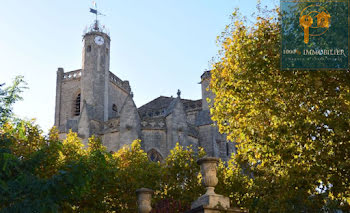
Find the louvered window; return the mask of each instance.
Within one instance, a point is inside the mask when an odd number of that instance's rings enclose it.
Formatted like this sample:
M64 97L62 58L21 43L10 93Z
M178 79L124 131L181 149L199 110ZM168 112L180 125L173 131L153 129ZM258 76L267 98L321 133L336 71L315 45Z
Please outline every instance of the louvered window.
M78 94L77 99L76 97L75 102L74 115L76 116L80 115L80 106L81 98L81 94Z

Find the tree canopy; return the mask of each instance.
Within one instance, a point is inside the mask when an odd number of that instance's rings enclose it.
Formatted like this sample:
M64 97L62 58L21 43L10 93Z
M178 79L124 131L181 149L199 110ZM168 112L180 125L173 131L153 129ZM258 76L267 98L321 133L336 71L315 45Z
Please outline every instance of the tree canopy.
M155 192L153 199L154 212L183 212L189 209L192 202L206 191L201 183L201 175L197 160L205 155L204 149L200 148L196 151L191 147L181 147L178 143L163 162L151 162L141 147L141 141L137 140L114 153L109 152L98 137L92 136L88 141L88 146L84 147L82 141L75 132L70 131L64 140L59 140L58 131L54 126L46 136L35 122L16 119L10 113L8 117L0 128L0 212L118 212L133 213L137 211L136 194L136 189L144 187L152 188ZM250 179L243 175L237 170L233 170L233 160L226 166L222 161L219 166L218 175L220 183L217 187L217 192L232 197L232 206L249 206L249 190L252 185ZM15 101L11 100L10 109Z
M232 23L219 38L219 42L222 48L213 66L210 88L215 96L211 110L212 118L217 124L221 133L227 134L229 140L234 141L237 146L237 154L233 156L234 166L233 170L238 170L247 176L251 177L252 185L249 192L250 206L262 212L279 212L326 211L330 209L350 210L350 133L350 75L349 71L280 71L280 47L281 41L279 11L275 10L267 12L261 10L256 16L254 22L250 23L236 11L233 15Z
M11 86L9 86L3 89L5 85L4 83L0 84L0 125L1 125L5 122L10 118L11 118L13 114L12 109L13 104L17 101L23 99L20 95L26 87L26 83L23 76L17 76L14 80Z

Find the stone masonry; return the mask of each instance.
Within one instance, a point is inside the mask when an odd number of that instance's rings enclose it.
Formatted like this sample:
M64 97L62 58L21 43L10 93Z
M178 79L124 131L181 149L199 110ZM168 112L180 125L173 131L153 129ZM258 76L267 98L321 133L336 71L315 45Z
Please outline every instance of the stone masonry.
M110 36L101 29L97 22L83 37L82 68L74 71L64 72L63 68L58 68L57 75L56 92L55 125L59 128L60 137L64 138L70 129L78 134L86 144L87 138L94 134L102 138L103 144L111 151L116 151L125 145L130 144L136 139L141 139L142 148L147 152L150 160L155 161L161 161L167 156L177 143L183 146L203 147L209 156L219 157L226 161L234 150L234 145L226 141L226 137L220 134L210 118L209 107L206 98L213 99L213 93L207 90L210 80L210 71L204 72L201 77L202 93L202 99L197 100L181 99L179 90L176 97L169 97L161 96L138 108L133 101L133 96L129 82L120 79L109 70L110 58Z

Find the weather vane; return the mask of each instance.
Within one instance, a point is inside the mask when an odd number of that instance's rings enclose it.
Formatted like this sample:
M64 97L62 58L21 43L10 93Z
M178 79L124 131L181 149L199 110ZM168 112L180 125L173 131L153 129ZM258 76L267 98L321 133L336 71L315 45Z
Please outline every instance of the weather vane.
M99 14L101 16L105 16L104 14L100 13L97 9L97 5L95 1L91 2L93 3L93 7L95 8L90 8L90 12L96 15L95 26L95 30L99 30L98 23L98 18Z

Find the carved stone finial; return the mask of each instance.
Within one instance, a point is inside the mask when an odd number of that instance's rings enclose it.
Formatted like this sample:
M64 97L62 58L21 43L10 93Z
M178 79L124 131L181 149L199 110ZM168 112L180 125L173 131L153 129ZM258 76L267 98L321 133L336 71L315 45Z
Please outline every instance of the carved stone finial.
M178 88L177 95L180 99L181 92Z
M218 182L218 179L216 175L217 169L217 165L219 162L219 158L213 157L206 157L198 160L197 163L200 165L201 169L202 177L203 175L202 181L205 186L207 189L207 190L206 194L210 195L214 194L215 195L214 189Z
M224 197L223 195L216 194L214 191L215 187L218 183L218 179L216 175L217 171L217 165L219 161L219 158L211 157L205 157L200 159L196 162L200 165L202 176L202 181L205 186L207 190L206 193L193 202L190 209L194 209L200 206L206 206L212 208L214 208L219 205L223 208L227 209L230 208L230 202L228 197Z

